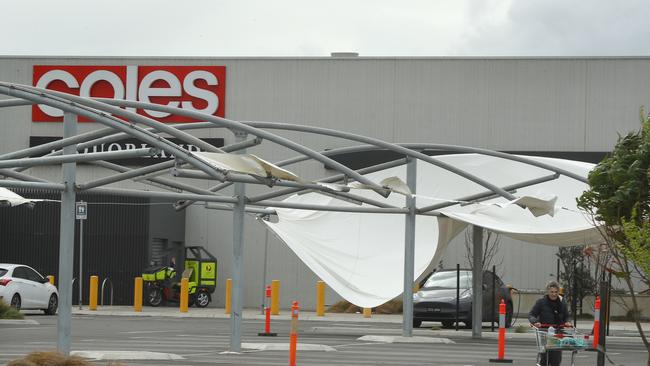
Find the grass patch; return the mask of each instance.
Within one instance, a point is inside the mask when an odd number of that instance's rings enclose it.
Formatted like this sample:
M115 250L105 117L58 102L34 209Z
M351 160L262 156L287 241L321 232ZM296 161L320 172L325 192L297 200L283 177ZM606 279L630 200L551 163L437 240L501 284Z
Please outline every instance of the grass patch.
M515 333L526 333L529 331L530 327L531 326L525 325L519 325L514 329Z
M4 301L0 300L0 319L23 319L24 315L14 308L10 306L6 303Z
M60 353L53 351L47 352L33 352L27 355L23 358L11 361L6 366L94 366L96 365L83 358L76 356L71 356L67 357ZM107 366L126 366L126 364L109 361Z

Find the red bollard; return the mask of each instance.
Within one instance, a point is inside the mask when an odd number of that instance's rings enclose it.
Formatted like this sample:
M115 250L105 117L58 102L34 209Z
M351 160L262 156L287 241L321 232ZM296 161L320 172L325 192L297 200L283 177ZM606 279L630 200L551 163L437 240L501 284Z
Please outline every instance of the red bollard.
M277 336L277 333L274 333L270 332L270 317L271 313L270 306L271 290L271 286L267 286L266 289L265 313L266 318L265 319L265 329L264 333L258 333L258 336Z
M505 349L505 328L506 306L504 301L502 298L499 308L499 327L498 350L498 359L490 359L489 362L500 363L511 363L514 362L510 359L504 359Z
M291 311L292 316L291 323L290 344L289 351L290 349L289 360L289 366L296 366L297 337L298 331L298 324L299 306L297 301L293 301Z
M599 334L600 312L601 304L599 296L597 296L595 302L594 321L593 336L594 334L593 343L593 349L598 349Z

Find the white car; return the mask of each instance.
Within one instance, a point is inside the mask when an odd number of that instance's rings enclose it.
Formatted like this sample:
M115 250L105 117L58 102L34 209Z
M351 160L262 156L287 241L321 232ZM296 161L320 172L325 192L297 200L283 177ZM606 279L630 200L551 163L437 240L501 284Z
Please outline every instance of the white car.
M49 281L32 268L24 265L0 263L0 299L6 303L17 309L40 309L49 315L55 315L58 307L58 292L55 286L51 285Z

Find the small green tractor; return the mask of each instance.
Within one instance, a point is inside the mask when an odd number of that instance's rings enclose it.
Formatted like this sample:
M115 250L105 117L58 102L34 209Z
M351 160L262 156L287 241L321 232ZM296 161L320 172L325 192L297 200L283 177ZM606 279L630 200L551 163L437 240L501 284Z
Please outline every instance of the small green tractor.
M202 308L207 306L211 301L211 294L216 290L217 272L217 259L201 246L191 246L185 248L184 270L181 278L188 278L189 288L189 306L195 305ZM175 268L162 266L156 266L145 269L142 276L145 287L145 300L148 305L156 307L161 305L169 301L175 302L179 302L181 289L180 280L177 276Z

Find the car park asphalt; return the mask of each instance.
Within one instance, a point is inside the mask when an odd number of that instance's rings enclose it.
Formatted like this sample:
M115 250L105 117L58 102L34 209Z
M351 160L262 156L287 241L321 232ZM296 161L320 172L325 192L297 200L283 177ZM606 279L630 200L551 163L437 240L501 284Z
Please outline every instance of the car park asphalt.
M263 331L263 316L259 310L249 309L243 312L242 339L242 354L229 354L230 322L223 309L213 308L200 309L190 308L189 313L180 313L177 308L144 308L141 313L134 312L131 307L100 307L98 311L79 310L75 307L73 313L72 336L72 350L82 355L100 359L96 365L107 365L107 359L122 359L126 365L194 365L215 364L238 365L286 365L288 358L287 348L290 313L286 310L272 317L272 331L278 333L278 337L258 337L257 333ZM422 328L414 329L412 339L401 338L401 315L374 315L364 319L362 314L340 314L328 313L322 318L311 312L300 312L298 364L309 365L416 365L420 364L443 365L489 365L489 360L497 355L496 333L484 326L483 339L472 339L469 328L458 331L437 329L438 323L424 323ZM43 315L37 312L26 312L26 321L0 321L0 365L33 351L56 349L56 317ZM609 328L617 335L608 338L608 352L617 365L639 365L646 361L647 354L638 336L632 335L633 324L616 322ZM505 356L514 359L517 364L534 364L536 352L534 334L509 331ZM594 352L580 352L575 365L594 365L596 356ZM159 357L177 358L173 359L154 359Z

